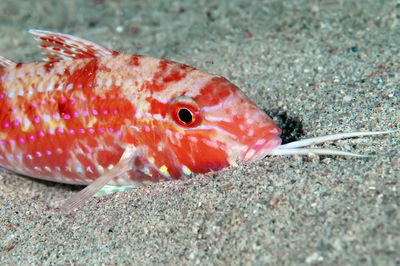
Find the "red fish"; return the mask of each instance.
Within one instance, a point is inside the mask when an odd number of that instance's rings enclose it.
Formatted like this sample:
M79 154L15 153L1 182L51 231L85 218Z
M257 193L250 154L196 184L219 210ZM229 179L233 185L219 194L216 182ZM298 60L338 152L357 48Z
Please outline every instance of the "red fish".
M254 161L269 155L302 154L313 152L319 154L356 155L351 153L320 149L301 149L300 147L335 139L385 133L381 132L356 132L312 139L281 145L280 130L268 116L246 97L240 89L224 78L172 61L137 55L122 54L105 48L86 40L70 35L38 30L30 30L39 41L45 56L45 62L19 64L6 58L0 57L0 166L20 174L62 183L89 185L65 203L61 209L68 210L76 208L96 193L106 184L125 185L141 182L177 179L195 174L216 171L243 161Z

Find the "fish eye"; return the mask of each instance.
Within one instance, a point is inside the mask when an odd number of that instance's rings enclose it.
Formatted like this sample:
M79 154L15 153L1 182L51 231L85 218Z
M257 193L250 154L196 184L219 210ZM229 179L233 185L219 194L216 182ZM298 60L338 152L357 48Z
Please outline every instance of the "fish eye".
M189 97L182 96L177 98L172 101L169 107L169 111L170 115L175 123L182 127L189 128L193 128L198 126L201 122L201 115L200 108L194 100Z
M193 118L193 116L190 110L186 108L180 108L178 112L178 117L183 123L188 124L192 122Z

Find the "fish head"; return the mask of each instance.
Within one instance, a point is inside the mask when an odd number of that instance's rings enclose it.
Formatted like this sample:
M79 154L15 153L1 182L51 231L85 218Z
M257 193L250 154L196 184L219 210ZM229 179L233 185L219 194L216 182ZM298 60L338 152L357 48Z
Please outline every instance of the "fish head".
M198 88L183 92L176 97L170 100L168 109L169 123L167 133L169 144L177 160L185 169L195 173L202 173L214 170L219 170L242 161L253 161L264 158L271 151L281 144L280 136L281 131L267 114L258 108L240 89L226 79L221 77L214 76L209 81Z

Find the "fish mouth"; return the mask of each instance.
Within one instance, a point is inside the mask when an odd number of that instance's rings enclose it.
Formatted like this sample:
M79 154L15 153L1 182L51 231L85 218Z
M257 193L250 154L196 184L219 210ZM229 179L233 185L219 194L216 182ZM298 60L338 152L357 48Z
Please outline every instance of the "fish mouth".
M248 162L260 160L269 155L271 155L271 152L277 148L281 143L281 139L279 136L275 136L267 140L261 141L257 141L257 143L251 148L247 151L244 157L244 161Z

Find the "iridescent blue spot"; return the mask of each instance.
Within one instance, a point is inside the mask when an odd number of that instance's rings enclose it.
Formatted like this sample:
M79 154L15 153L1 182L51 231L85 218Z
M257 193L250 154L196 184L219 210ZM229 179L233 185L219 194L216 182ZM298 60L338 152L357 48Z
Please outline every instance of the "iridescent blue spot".
M74 117L78 118L77 117L79 116L78 112L74 112Z
M88 116L88 111L86 109L84 112L83 110L83 115L86 116Z
M64 133L64 129L61 127L59 127L58 130L59 133L63 134Z
M40 131L39 134L42 138L44 135L43 131Z
M46 150L46 154L49 156L53 153L49 150Z
M89 128L88 131L92 134L95 132L93 128Z
M80 130L80 133L84 134L85 132L85 131L82 127Z
M82 84L78 84L78 88L82 88L83 87Z
M74 131L75 130L71 129L69 130L70 134L74 134Z
M15 126L19 126L20 123L19 120L15 120L14 123Z
M40 119L37 115L34 120L36 123L40 123Z
M60 119L60 115L58 113L54 113L56 114L53 114L53 118L56 120L59 120Z
M50 120L50 115L46 114L44 114L43 118L45 122L49 122Z
M152 175L149 170L150 169L146 167L144 168L140 171L149 176L153 176Z
M193 175L192 174L192 172L186 165L182 165L181 168L184 174L188 175L189 176Z
M70 115L68 114L64 114L63 118L66 120L70 119Z
M93 115L96 115L94 116L98 115L97 109L96 111L95 109L92 111Z
M121 137L122 135L121 131L119 129L117 132L118 137Z
M68 84L67 89L67 90L71 90L73 86L72 84Z
M4 94L0 94L0 98L3 99L4 98Z

